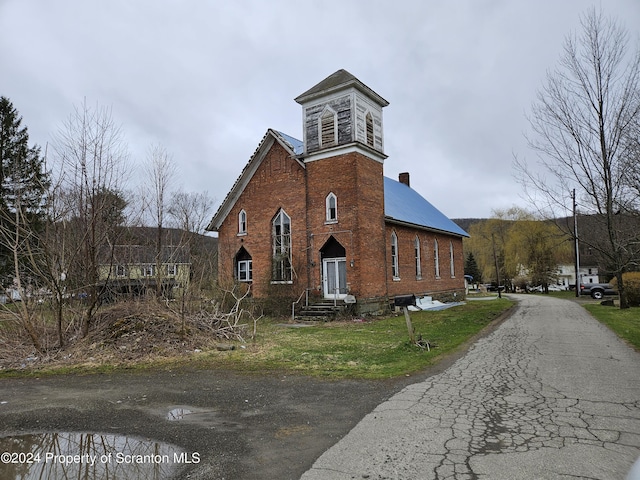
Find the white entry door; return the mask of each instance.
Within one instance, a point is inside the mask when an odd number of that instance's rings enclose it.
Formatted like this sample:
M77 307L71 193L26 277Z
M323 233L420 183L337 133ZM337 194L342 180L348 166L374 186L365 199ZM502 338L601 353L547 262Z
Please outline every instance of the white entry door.
M323 280L324 298L344 298L347 294L346 263L346 258L329 258L323 260Z

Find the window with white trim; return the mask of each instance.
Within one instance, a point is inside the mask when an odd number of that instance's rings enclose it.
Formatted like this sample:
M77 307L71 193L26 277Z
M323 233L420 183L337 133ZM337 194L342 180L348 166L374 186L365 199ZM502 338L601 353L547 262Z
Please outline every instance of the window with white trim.
M238 217L238 234L246 234L247 232L247 216L246 211L243 209L239 212Z
M437 239L434 239L434 258L435 274L436 278L440 278L440 273L439 256L439 252L438 243Z
M397 235L394 230L391 235L391 255L392 275L394 279L399 279L399 269L398 246L398 239Z
M119 277L126 277L128 274L128 269L125 265L121 265L121 264L116 266L116 276Z
M455 276L454 249L453 243L454 242L450 241L450 274L453 279Z
M416 269L416 279L421 281L422 277L421 264L421 255L420 240L417 234L414 240L415 261Z
M337 222L337 198L334 193L330 193L326 198L325 204L326 210L326 222Z
M143 264L141 268L142 272L142 276L148 277L155 276L155 264Z
M253 280L252 273L252 258L248 251L244 247L240 247L240 248L235 257L235 271L234 271L236 280L240 282L250 282Z
M272 222L273 265L272 280L275 282L288 282L292 281L291 250L291 218L281 209Z
M246 260L239 260L237 263L237 280L241 282L252 282L252 259Z
M175 277L177 274L177 265L175 264L167 264L166 267L167 276L171 277Z

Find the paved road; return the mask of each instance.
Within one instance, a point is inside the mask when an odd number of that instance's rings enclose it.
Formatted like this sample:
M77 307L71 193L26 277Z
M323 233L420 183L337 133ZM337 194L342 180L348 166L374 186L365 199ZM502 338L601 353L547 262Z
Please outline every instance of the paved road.
M624 479L640 452L640 354L625 345L573 301L529 295L517 297L521 304L513 316L490 335L478 341L468 354L442 373L405 388L366 416L350 433L318 459L301 480L386 479L492 479Z

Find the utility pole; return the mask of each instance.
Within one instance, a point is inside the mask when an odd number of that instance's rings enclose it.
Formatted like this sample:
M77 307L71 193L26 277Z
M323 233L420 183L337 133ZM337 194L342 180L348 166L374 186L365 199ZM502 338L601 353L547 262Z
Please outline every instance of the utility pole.
M574 235L574 247L575 261L576 297L580 297L580 284L581 284L579 272L580 267L579 256L579 246L578 235L577 216L576 195L576 191L574 188L572 192L573 206Z

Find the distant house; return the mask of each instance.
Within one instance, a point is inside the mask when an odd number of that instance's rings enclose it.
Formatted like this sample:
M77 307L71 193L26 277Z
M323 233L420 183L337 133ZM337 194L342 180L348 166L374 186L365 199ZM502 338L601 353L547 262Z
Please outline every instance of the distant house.
M100 280L108 282L108 291L110 296L131 295L136 296L157 290L158 280L164 296L172 297L174 289L185 287L189 281L191 267L188 248L184 246L162 246L160 257L156 260L156 250L152 247L144 245L115 245L111 251L112 257L109 262L105 262L100 268L99 273Z
M317 298L356 301L359 312L377 312L386 309L393 296L408 294L427 295L445 299L465 295L463 241L468 234L411 188L409 173L402 173L397 181L382 175L385 159L382 109L389 103L347 71L339 70L296 98L303 111L303 141L269 128L207 228L218 233L218 276L221 283L241 282L250 285L254 296L262 298L277 294L295 298L308 292ZM452 180L451 195L463 195Z
M568 265L559 265L558 267L557 284L562 287L567 289L571 288L575 288L576 282L575 269L575 265ZM600 283L600 279L598 267L594 266L580 266L579 273L580 283L585 284L596 283Z

